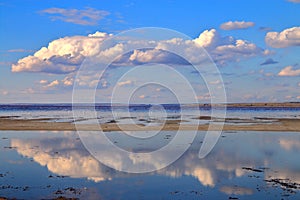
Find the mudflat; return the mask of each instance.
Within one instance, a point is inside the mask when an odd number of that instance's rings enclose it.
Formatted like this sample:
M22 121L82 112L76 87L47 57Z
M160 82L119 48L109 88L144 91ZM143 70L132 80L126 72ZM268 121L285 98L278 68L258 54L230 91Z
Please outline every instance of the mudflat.
M6 118L2 117L0 120L0 130L13 130L17 131L34 130L62 131L88 130L93 131L118 131L122 130L131 131L141 131L164 130L172 131L177 130L199 130L203 131L210 130L220 130L220 129L228 131L291 131L300 132L300 119L273 119L273 121L268 123L258 122L243 124L243 119L240 120L240 123L232 124L233 123L228 124L229 119L224 119L225 123L223 127L218 123L214 124L213 121L210 126L207 124L181 124L179 120L171 120L167 121L161 125L153 126L148 126L144 124L120 124L114 123L92 124L76 124L68 122L50 122L45 119L24 119ZM250 120L245 120L246 123Z

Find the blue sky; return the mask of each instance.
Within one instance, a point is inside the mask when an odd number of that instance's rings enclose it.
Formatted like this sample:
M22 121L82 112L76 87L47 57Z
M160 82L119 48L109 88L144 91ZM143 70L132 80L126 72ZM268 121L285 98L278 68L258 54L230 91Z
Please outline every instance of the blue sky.
M49 43L67 36L71 38L78 35L85 37L98 31L107 34L117 34L126 30L143 27L160 27L176 30L194 39L198 38L202 33L202 40L197 43L205 48L215 61L222 75L227 93L228 101L233 102L296 101L300 101L300 11L300 1L294 0L241 1L237 0L231 1L188 1L100 1L93 0L79 1L48 0L44 1L30 0L2 0L0 4L0 25L1 29L0 42L0 103L27 102L70 102L72 95L72 84L76 71L57 64L52 58L67 59L63 62L71 62L69 58L64 58L60 53L48 48ZM43 46L50 50L35 59L41 59L34 66L29 59L21 60L39 51ZM82 55L78 52L68 52L77 56L76 63L78 66L86 54ZM147 101L147 95L152 101L151 94L146 95L140 94L141 99ZM112 74L119 74L123 71L118 68L112 70ZM106 87L98 90L109 97ZM43 64L46 53L51 64ZM205 100L203 91L199 91L200 100ZM240 48L237 41L247 41ZM187 79L193 80L195 76L187 74ZM135 84L133 80L128 80L129 85ZM57 41L56 45L67 45ZM109 98L99 100L108 102ZM20 65L25 61L26 67Z

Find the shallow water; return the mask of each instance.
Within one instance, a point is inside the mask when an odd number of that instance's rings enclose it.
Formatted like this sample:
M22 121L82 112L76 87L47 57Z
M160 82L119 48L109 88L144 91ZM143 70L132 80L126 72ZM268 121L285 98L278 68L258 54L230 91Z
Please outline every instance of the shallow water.
M169 166L160 170L148 173L136 174L121 172L105 166L96 160L84 147L76 132L42 132L36 131L32 132L0 131L0 196L11 198L40 199L52 199L60 196L84 199L212 199L227 199L231 198L248 199L300 199L300 133L278 132L223 132L221 137L211 153L205 159L199 159L198 154L205 132L199 132L188 150L175 162ZM127 137L121 132L110 132L106 133L113 143L121 148L137 152L150 152L167 144L173 139L176 133L169 131L164 131L148 140ZM124 160L115 155L111 155L111 162L117 166L124 164ZM182 141L183 146L190 141Z
M118 105L112 106L109 104L96 104L95 106L79 105L72 107L72 104L18 104L6 105L0 104L0 117L7 116L24 119L43 119L50 122L68 122L80 124L109 123L113 121L119 124L141 124L149 126L157 125L161 125L167 120L183 120L181 124L208 124L213 121L218 124L218 120L209 120L203 119L199 120L199 116L212 116L212 110L207 107L199 107L175 104L165 104L161 106L139 104L130 106ZM250 125L254 123L271 123L276 122L276 118L285 118L300 119L300 108L278 107L271 107L267 108L259 107L228 107L226 110L226 118L232 119L225 122L226 124L243 125ZM215 118L224 118L223 113L225 110L222 108L214 108Z

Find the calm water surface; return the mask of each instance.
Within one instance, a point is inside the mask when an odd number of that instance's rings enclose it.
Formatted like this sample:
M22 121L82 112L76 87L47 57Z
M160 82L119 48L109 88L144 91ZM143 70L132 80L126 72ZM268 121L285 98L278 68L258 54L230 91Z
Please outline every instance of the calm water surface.
M81 142L78 135L74 132L0 131L0 197L30 199L51 199L59 197L73 197L81 199L231 199L300 199L300 133L260 132L223 132L222 136L213 150L204 160L197 157L205 132L199 132L191 146L182 157L171 165L159 171L143 174L131 174L117 171L103 165L90 155ZM134 151L152 151L165 145L173 139L175 132L165 131L153 137L150 141L127 138L121 132L107 132L108 137L120 147ZM123 160L112 155L111 162L122 165Z

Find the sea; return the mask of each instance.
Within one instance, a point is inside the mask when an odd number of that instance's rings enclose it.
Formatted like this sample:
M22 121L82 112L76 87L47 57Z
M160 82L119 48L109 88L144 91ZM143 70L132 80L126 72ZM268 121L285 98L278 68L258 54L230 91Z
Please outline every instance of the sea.
M108 144L93 139L98 133L90 135L90 142L94 142L96 151L105 152L99 157L89 149L87 143L80 134L75 131L27 131L0 131L0 199L108 199L131 199L135 200L146 199L240 199L300 199L300 132L256 131L223 131L218 141L210 153L204 158L199 158L199 151L207 134L205 131L197 131L195 137L191 138L192 132L161 131L156 135L149 138L132 138L120 131L111 131L103 133L112 142ZM206 106L169 104L157 105L121 105L97 104L93 106L87 105L57 104L8 104L0 106L0 118L8 117L20 119L42 119L48 121L78 123L91 123L95 120L106 123L112 121L126 124L130 118L140 122L149 123L163 119L170 120L181 119L181 123L193 123L197 121L209 122L206 117L199 120L199 116L211 116L213 109ZM263 123L270 123L277 118L300 119L300 108L227 107L226 112L226 117L232 123L251 123L258 119ZM133 166L145 167L146 163L152 169L147 172L140 171ZM116 154L110 144L124 150ZM129 166L133 167L134 172L120 170ZM217 115L224 112L224 108L216 108ZM164 166L165 161L173 157L176 159ZM178 157L173 156L181 149L185 150ZM133 152L127 157L122 152Z
M73 122L77 120L82 121L79 123L89 123L95 118L104 123L113 120L115 120L120 123L126 123L127 118L138 119L180 119L189 121L193 121L200 116L211 116L213 110L216 117L220 116L233 119L240 119L281 118L289 118L300 119L300 108L284 107L216 107L191 105L169 104L159 104L155 105L145 104L137 104L127 105L117 104L113 105L106 103L101 104L99 103L94 105L82 104L74 104L76 105L68 104L0 104L0 117L8 116L10 117L24 119L46 119L53 120L57 122Z

